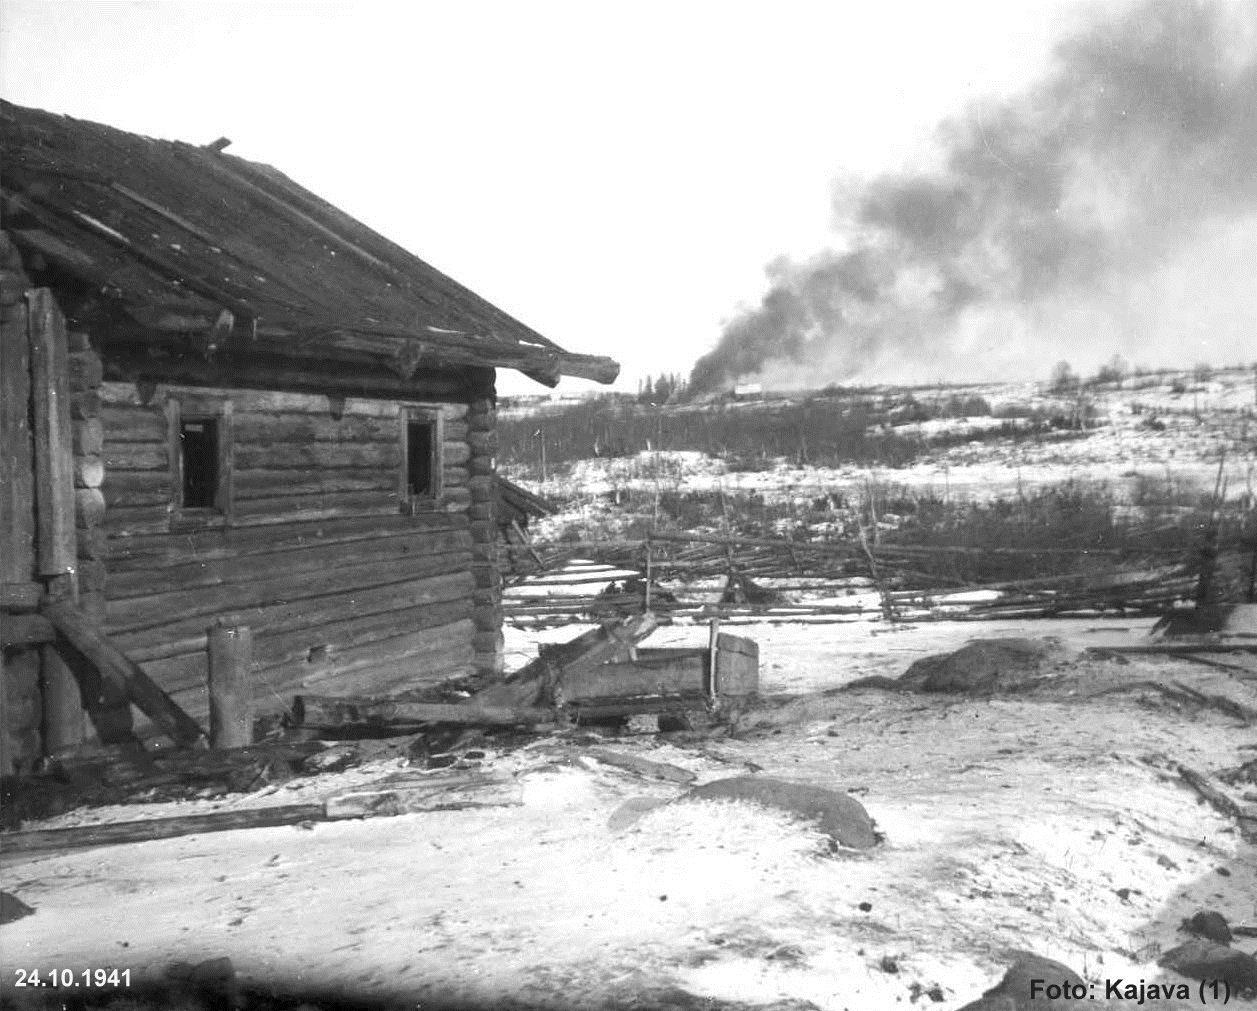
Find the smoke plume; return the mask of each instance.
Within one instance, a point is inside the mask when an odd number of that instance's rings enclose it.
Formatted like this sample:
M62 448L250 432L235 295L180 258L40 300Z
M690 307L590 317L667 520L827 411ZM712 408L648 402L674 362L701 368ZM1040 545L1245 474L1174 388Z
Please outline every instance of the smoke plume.
M840 245L803 263L781 258L768 265L769 290L761 304L729 322L717 347L695 364L690 382L694 393L720 389L742 377L794 386L875 374L925 378L1006 370L1014 360L1039 366L1072 352L1105 359L1118 350L1137 361L1159 357L1186 342L1198 357L1257 346L1252 256L1257 252L1257 4L1213 5L1153 0L1059 43L1048 77L1013 99L976 106L938 128L939 167L884 176L834 191ZM1228 303L1201 309L1191 292ZM1214 327L1208 336L1196 332L1203 317Z

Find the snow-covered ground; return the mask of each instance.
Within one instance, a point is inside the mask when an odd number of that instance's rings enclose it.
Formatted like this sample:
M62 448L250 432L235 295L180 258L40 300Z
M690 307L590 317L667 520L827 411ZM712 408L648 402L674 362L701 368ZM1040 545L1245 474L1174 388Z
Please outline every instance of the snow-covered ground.
M1181 660L1137 658L1127 665L1076 656L1080 647L1144 640L1146 622L984 623L982 636L1054 635L1078 658L1057 672L1060 690L988 699L832 690L867 674L899 675L917 657L959 645L976 632L972 624L776 626L741 627L760 644L764 705L745 715L736 736L667 743L648 733L608 739L602 745L692 770L701 782L752 770L851 790L873 815L887 842L869 854L832 856L813 827L751 804L708 802L664 806L619 831L608 820L631 798L674 798L683 788L604 766L582 755L582 743L550 736L513 752L488 750L484 765L516 779L520 805L215 834L4 861L3 884L37 912L1 929L5 966L129 967L142 983L175 962L229 956L244 981L411 1007L681 1008L758 1007L877 1011L898 1006L960 1007L998 979L1013 948L1060 959L1090 979L1165 979L1156 954L1180 941L1179 921L1201 907L1216 909L1234 923L1257 922L1257 852L1176 779L1175 761L1209 774L1234 764L1257 739L1232 716L1170 708L1155 692L1083 697L1095 688L1149 678L1172 679L1257 704L1257 683ZM399 771L393 759L347 772L294 782L269 794L159 806L156 815L318 799ZM539 639L568 639L578 628L539 634L512 631L508 648L516 660L533 656ZM71 812L52 825L134 818L134 807ZM649 644L700 644L703 630L679 626L657 632ZM2 995L16 998L9 973Z

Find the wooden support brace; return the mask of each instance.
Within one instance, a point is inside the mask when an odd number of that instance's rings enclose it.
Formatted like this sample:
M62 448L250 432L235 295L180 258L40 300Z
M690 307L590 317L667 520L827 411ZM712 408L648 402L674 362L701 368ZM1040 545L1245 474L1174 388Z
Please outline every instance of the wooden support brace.
M102 678L114 685L176 743L183 746L194 746L203 739L204 733L199 725L190 717L124 653L113 644L101 629L70 603L61 602L46 606L42 611L58 632L61 640L79 654L98 670Z

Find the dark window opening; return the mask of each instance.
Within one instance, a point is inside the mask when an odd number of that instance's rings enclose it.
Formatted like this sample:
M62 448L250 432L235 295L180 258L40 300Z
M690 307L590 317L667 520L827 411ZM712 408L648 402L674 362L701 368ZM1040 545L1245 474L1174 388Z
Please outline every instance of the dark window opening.
M407 424L406 452L407 452L406 471L407 491L410 496L429 496L433 494L434 426L430 421L409 420Z
M217 504L219 473L219 435L217 419L198 419L180 421L180 448L182 464L182 504L184 508L215 508Z

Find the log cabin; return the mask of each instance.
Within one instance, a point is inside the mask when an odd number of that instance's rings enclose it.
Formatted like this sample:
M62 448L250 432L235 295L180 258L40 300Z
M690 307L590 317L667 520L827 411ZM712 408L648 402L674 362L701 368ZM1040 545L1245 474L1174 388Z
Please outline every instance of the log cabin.
M612 383L619 366L608 358L570 353L270 167L226 153L226 140L203 146L155 139L0 101L0 212L0 628L3 632L1 773L92 743L126 744L157 730L186 746L204 736L212 646L224 631L251 640L246 689L256 712L283 709L296 691L380 695L502 667L500 576L496 567L495 370L514 369L552 387L564 375Z

